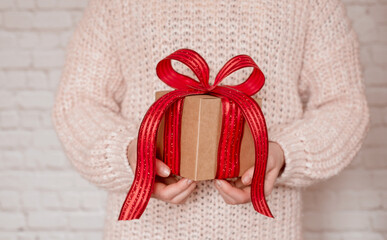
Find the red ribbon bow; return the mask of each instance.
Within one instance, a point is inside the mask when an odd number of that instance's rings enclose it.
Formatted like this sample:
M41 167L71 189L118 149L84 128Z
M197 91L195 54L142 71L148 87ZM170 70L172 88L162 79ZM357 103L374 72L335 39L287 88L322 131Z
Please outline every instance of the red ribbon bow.
M123 205L119 216L119 220L126 220L139 219L149 201L153 188L155 178L156 142L157 131L163 116L170 109L172 105L190 95L207 94L219 97L235 103L237 107L241 111L249 126L254 140L255 150L255 164L253 177L251 185L251 199L254 209L258 212L269 217L273 217L267 204L264 194L264 183L268 150L268 145L267 130L265 120L259 105L250 96L258 92L264 84L265 78L262 72L252 59L246 55L238 55L229 60L222 68L217 75L213 85L209 85L209 68L205 60L195 51L188 49L179 49L159 62L156 68L157 74L160 79L168 85L176 89L162 96L150 106L144 117L139 129L137 147L137 163L134 180ZM248 79L239 85L227 85L219 86L219 83L230 74L244 67L253 67L253 70ZM185 75L179 74L172 68L171 60L177 60L188 66L198 78L199 82ZM176 173L176 169L172 171Z

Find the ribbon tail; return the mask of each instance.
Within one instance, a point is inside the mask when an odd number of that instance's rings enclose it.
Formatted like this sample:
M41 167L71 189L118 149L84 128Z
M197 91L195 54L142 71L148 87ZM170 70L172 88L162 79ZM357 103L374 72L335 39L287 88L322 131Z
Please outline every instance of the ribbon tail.
M148 203L154 188L156 153L156 142L157 130L160 124L163 115L167 109L172 104L177 100L187 95L194 94L191 92L176 90L164 95L151 105L144 117L139 129L137 151L137 162L134 180L130 189L122 206L118 220L126 220L139 219Z
M255 210L263 215L274 218L267 204L264 193L264 183L268 152L268 140L266 123L262 112L259 106L252 98L240 91L231 88L219 87L212 92L211 94L218 96L224 96L233 100L240 108L250 128L253 137L255 148L255 164L253 177L251 187L251 200Z

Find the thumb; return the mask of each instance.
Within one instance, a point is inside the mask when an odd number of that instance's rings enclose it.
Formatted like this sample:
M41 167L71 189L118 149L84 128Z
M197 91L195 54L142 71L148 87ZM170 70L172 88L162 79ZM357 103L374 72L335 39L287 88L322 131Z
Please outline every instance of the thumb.
M162 177L167 177L170 175L170 171L171 172L169 167L162 161L156 158L156 174Z
M243 184L246 185L250 185L251 183L252 178L253 176L254 170L254 166L250 167L242 176L241 179Z

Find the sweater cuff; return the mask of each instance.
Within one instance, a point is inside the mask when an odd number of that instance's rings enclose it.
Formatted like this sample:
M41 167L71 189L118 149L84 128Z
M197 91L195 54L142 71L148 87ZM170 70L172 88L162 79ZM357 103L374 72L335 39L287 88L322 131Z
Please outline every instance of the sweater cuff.
M127 149L130 142L137 137L133 133L133 129L128 128L120 126L116 131L112 132L109 136L105 141L106 151L106 160L108 164L110 169L110 173L114 174L116 179L115 181L116 187L113 187L112 190L117 190L128 191L134 179L134 173L132 169L129 164L129 161L127 153Z
M292 186L301 184L301 182L308 170L307 161L307 152L305 151L304 138L301 132L294 131L293 127L289 127L285 128L278 128L268 132L268 137L269 141L278 143L281 147L284 153L284 157L285 165L283 171L277 179L275 184Z

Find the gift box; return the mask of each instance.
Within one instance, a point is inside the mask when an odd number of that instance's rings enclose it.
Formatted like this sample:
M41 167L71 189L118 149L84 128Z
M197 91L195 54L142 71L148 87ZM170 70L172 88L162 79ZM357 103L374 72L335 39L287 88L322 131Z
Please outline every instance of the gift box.
M156 100L149 108L145 114L140 126L137 139L137 163L133 182L123 204L118 219L123 220L139 219L146 207L152 195L156 178L156 167L157 147L160 155L163 148L163 160L170 167L173 174L182 175L194 179L213 179L216 168L216 179L232 178L239 175L254 164L253 177L251 183L251 203L256 211L268 217L273 217L264 195L264 183L268 152L268 139L265 119L257 101L251 97L263 87L265 80L264 74L250 56L242 54L233 57L227 61L217 74L212 85L209 81L209 66L201 55L190 49L179 49L161 60L156 67L157 76L165 83L176 90L158 95ZM252 67L252 71L249 77L241 83L236 85L230 85L220 84L226 77L238 70L247 67ZM197 77L198 81L186 75L181 74L173 69L172 60L178 61L190 68ZM159 140L159 148L157 144L157 138L164 135L164 141ZM165 130L163 134L161 131L165 126ZM164 125L162 122L164 116Z
M218 160L218 148L222 125L222 105L221 98L209 95L192 95L184 98L181 118L180 155L180 171L179 176L197 181L214 179L216 175ZM255 164L255 154L253 137L246 121L244 123L241 142L240 143L239 166L239 174L236 176L242 176L244 172ZM157 134L156 156L160 159L164 161L164 130L165 116L163 116ZM157 91L155 94L155 100L157 100L170 91ZM256 103L261 107L261 100L259 97Z

